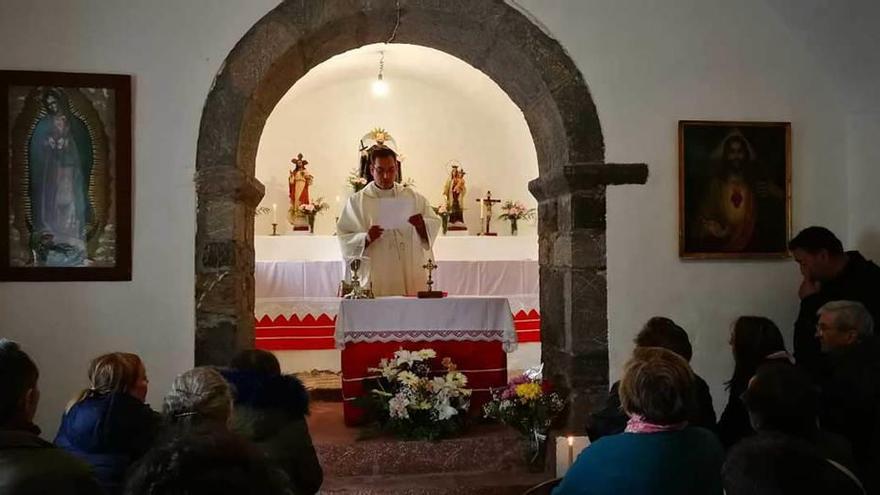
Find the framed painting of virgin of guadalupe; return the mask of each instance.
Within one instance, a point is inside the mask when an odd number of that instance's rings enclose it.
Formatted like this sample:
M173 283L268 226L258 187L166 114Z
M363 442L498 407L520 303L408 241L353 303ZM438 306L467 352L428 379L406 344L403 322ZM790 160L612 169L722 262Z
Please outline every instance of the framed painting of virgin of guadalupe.
M50 281L131 280L131 76L19 71L0 71L0 149L5 163L0 179L0 281Z
M791 174L791 131L789 122L749 122L679 121L679 193L680 257L693 259L780 258L789 256L787 246L790 234Z

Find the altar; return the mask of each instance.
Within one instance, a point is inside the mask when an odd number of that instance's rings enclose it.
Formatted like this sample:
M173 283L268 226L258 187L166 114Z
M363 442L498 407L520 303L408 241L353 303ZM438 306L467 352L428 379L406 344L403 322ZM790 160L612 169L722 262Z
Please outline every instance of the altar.
M297 350L333 350L336 346L334 334L341 299L337 295L338 285L346 273L336 235L282 235L278 236L255 236L255 295L256 347L274 351ZM509 306L518 343L540 342L540 315L538 281L538 245L536 236L509 236L489 237L467 236L439 236L434 245L435 260L439 268L434 272L435 288L453 296L488 296L505 298Z
M342 388L345 423L350 426L358 425L364 412L352 402L365 393L364 382L379 375L370 368L376 368L381 358L390 358L397 349L417 350L428 348L435 350L439 359L449 357L468 378L468 386L473 392L471 398L471 411L477 414L490 398L490 389L505 386L507 379L507 352L513 351L518 344L508 300L498 297L452 297L437 299L419 299L408 297L389 297L369 300L342 300L336 322L334 339L337 347L342 349Z

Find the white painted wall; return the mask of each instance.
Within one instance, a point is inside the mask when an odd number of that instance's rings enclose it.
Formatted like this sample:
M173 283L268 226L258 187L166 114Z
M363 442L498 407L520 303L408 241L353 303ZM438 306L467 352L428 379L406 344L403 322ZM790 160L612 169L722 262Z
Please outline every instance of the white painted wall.
M86 382L87 361L100 353L119 350L141 354L152 386L147 399L157 408L175 375L192 366L194 333L194 273L195 193L193 183L195 152L201 111L212 81L227 54L242 35L277 2L264 0L250 2L186 1L114 2L91 0L32 2L28 0L1 0L0 5L0 46L0 68L130 74L134 76L134 161L133 278L132 282L95 283L0 283L0 335L18 340L40 365L42 397L37 420L47 436L53 437L65 403Z
M301 152L310 163L308 168L316 179L310 191L311 198L323 197L331 206L330 211L316 218L316 234L335 233L335 219L351 191L347 184L349 173L359 166L359 139L373 129L379 126L391 133L404 157L403 176L415 180L415 186L434 206L443 203L442 191L450 169L446 164L456 159L466 171L465 221L473 235L480 230L480 210L476 200L490 190L494 198L521 201L529 207L536 207L537 203L527 190L527 183L538 175L536 152L523 113L491 79L461 60L439 51L419 46L378 44L362 47L334 57L313 69L295 84L277 105L267 120L258 150L256 176L267 186L263 206L278 205L280 229L287 227L283 214L288 204L288 178L291 158ZM376 80L381 50L385 50L384 79L391 88L387 98L372 95L371 83ZM256 234L271 233L271 214L257 217ZM533 222L520 222L520 235L535 235L537 225ZM493 220L493 230L503 235L510 234L506 221ZM501 213L496 204L494 217Z
M854 242L847 228L862 196L848 196L848 182L876 178L872 167L846 174L847 125L838 100L845 89L805 47L813 25L788 23L762 0L737 2L685 0L673 2L626 0L595 2L530 0L521 2L569 51L590 85L601 119L609 161L647 161L652 171L647 186L613 187L609 194L608 268L612 374L615 378L640 324L652 314L666 314L682 322L695 341L694 367L712 385L719 407L724 401L721 384L731 372L726 330L734 317L745 312L769 315L788 332L796 309L797 270L791 262L746 263L720 262L682 263L677 258L676 120L692 118L792 120L794 128L794 227L823 223ZM134 2L1 0L0 17L0 68L129 73L135 76L135 171L134 280L129 283L0 283L0 334L20 340L42 366L43 401L38 420L51 436L65 401L83 382L88 358L114 348L143 354L152 380L151 402L157 404L173 375L192 365L193 319L194 160L200 113L212 79L235 42L278 1L203 0ZM875 46L854 43L843 28L826 42L839 44L857 60L874 60ZM867 90L861 94L864 105L875 104ZM867 80L859 87L878 88L880 81ZM850 1L847 10L865 2Z
M851 207L848 212L849 246L857 247L866 257L871 258L880 264L880 146L877 141L880 137L880 112L853 115L848 119L847 132L848 195Z

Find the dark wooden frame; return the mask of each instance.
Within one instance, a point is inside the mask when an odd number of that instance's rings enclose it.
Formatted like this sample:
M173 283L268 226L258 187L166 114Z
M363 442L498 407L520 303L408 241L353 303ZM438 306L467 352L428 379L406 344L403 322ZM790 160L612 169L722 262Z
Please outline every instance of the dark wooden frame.
M731 121L715 121L681 120L678 126L679 184L679 256L684 259L785 259L791 256L787 248L787 244L791 237L792 216L791 211L792 198L791 187L791 170L792 166L791 147L791 122ZM733 128L776 127L783 128L785 133L785 178L784 182L785 234L786 247L778 252L763 252L687 251L686 240L685 195L686 180L685 171L685 142L684 131L687 126L713 126Z
M3 157L3 171L0 175L0 246L0 281L127 281L132 279L132 180L131 171L132 111L131 76L120 75L25 71L0 71L0 151ZM115 249L115 267L34 267L10 266L10 227L9 223L11 200L10 180L12 167L11 136L11 119L9 101L11 86L31 86L93 88L106 88L115 92L115 162L114 173L115 201L110 207L115 209L116 244Z

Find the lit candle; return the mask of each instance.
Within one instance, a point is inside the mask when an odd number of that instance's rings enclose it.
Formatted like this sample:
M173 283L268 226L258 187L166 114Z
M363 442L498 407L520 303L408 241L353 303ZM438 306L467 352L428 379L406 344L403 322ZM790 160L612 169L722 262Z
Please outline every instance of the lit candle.
M568 448L568 467L570 468L573 463L574 452L573 449L574 438L572 436L568 436L567 438Z
M273 223L277 224L278 223L277 218L277 204L273 204Z

